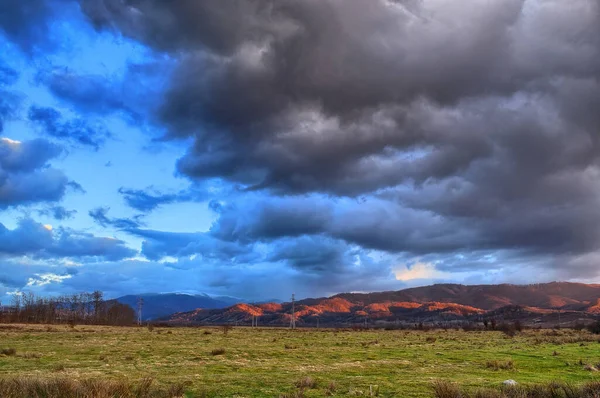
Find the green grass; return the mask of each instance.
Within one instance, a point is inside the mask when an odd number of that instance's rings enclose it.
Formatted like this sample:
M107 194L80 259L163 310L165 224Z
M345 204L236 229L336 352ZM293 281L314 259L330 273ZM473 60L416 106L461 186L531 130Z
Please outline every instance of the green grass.
M499 386L505 379L513 379L521 383L540 383L552 381L579 383L600 380L600 372L585 370L585 365L597 366L600 362L599 338L584 331L527 331L510 338L499 332L431 331L357 331L265 329L234 328L225 335L219 328L136 328L78 326L74 329L64 326L0 326L0 349L15 348L15 355L0 355L0 378L28 376L52 377L57 376L79 379L139 380L150 377L159 385L185 384L189 396L242 397L277 397L284 394L294 395L307 377L315 383L303 388L305 397L320 397L329 392L338 397L355 396L370 396L370 391L378 392L380 397L433 397L433 381L444 380L455 382L467 390ZM490 363L507 364L511 360L513 366L489 366ZM221 349L225 350L221 355L214 355Z

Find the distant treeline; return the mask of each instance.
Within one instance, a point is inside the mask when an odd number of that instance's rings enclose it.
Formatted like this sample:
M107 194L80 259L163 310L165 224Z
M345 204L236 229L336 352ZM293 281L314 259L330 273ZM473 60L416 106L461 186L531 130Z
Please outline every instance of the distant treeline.
M86 324L109 325L132 325L136 319L135 311L129 306L113 300L105 301L102 292L96 291L92 293L83 293L66 296L52 297L39 297L30 292L29 293L15 294L9 304L0 306L0 323L26 323L49 324Z

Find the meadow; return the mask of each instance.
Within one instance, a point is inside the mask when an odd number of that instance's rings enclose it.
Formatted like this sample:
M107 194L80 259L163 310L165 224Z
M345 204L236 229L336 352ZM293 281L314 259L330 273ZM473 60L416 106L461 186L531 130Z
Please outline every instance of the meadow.
M501 332L449 330L415 331L391 330L278 329L234 327L230 330L216 327L189 328L13 325L0 325L0 384L29 379L55 379L86 383L97 380L119 383L131 382L152 384L156 388L186 397L347 397L366 396L395 397L433 397L435 382L448 381L469 392L481 388L499 388L504 380L513 379L522 384L558 381L580 384L599 380L600 352L599 336L585 331L563 330L526 330L511 337Z

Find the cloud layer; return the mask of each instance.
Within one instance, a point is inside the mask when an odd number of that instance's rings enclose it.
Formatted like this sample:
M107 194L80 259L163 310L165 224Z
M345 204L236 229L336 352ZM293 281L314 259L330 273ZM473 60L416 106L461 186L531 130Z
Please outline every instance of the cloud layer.
M491 278L521 268L537 281L540 274L563 279L598 278L597 259L600 254L600 139L600 3L595 0L466 0L459 3L448 0L221 0L215 3L198 1L64 0L100 35L111 35L122 43L134 43L147 50L147 63L132 63L116 78L44 66L35 80L76 114L72 122L53 108L32 106L27 116L51 138L99 148L110 134L87 121L115 116L148 129L157 146L175 143L186 148L172 166L177 177L190 181L192 189L161 190L130 185L115 187L128 206L145 214L171 209L185 202L210 207L216 219L205 232L161 231L132 216L110 218L107 207L85 209L99 227L116 229L141 242L140 255L184 272L205 267L220 278L207 278L209 286L234 286L240 275L277 274L326 291L395 287L394 270L402 270L400 279ZM59 153L55 145L41 140L25 143L1 142L0 153L0 208L62 199L68 179L47 163ZM37 51L51 51L52 43L44 38L57 14L58 1L27 0L5 12L10 18L0 18L0 30L30 57ZM17 98L3 102L1 94L18 79L15 70L0 65L0 121L14 117Z

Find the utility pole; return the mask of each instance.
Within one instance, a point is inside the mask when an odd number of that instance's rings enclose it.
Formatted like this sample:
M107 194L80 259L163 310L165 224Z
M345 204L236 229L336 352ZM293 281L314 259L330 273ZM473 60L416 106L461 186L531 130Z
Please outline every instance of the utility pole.
M291 300L292 302L292 315L291 324L291 328L294 329L296 328L295 315L295 294L292 294Z
M138 317L138 326L141 326L142 324L142 315L143 303L143 299L142 297L138 297L137 303Z

